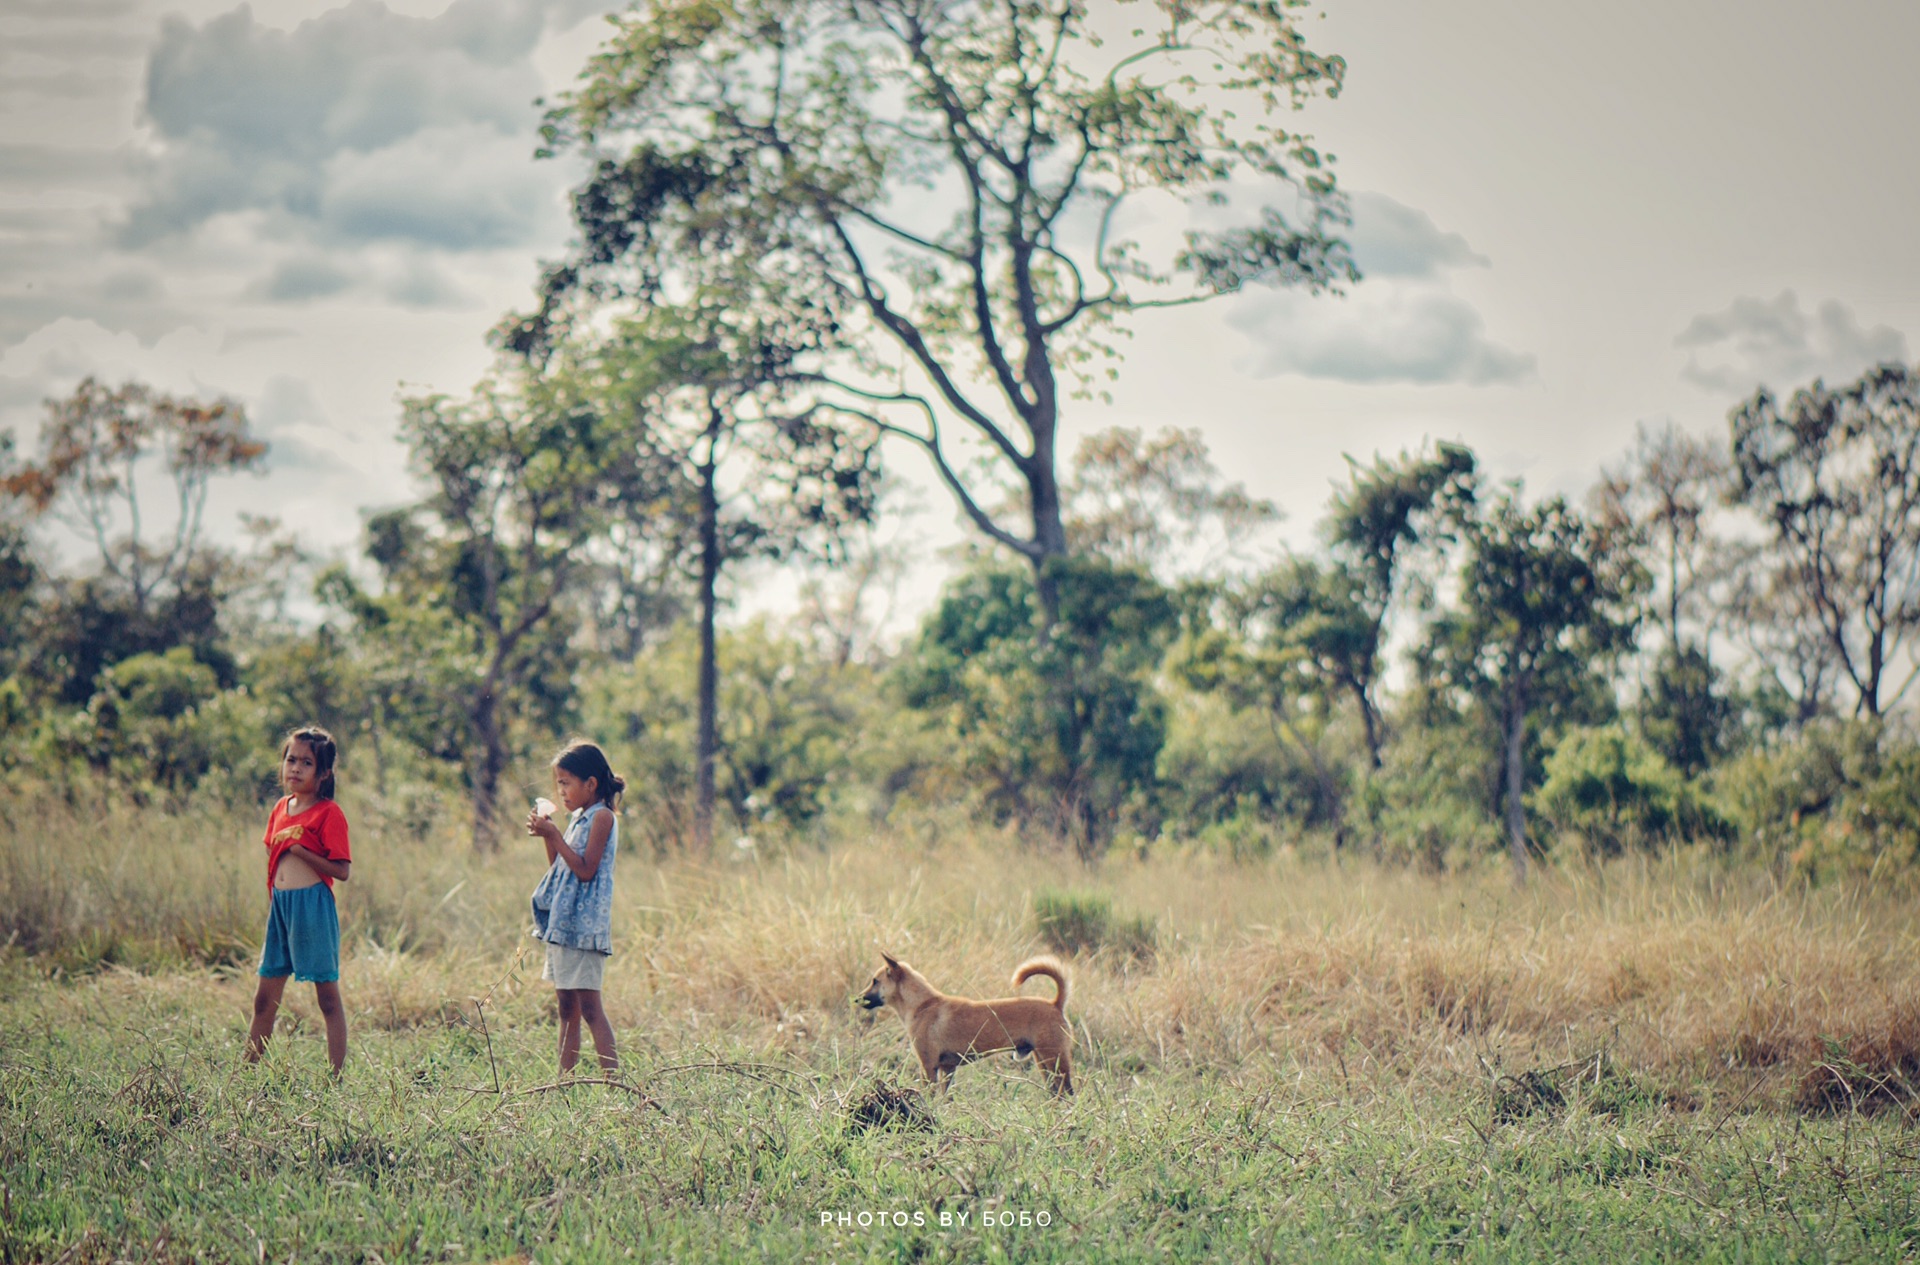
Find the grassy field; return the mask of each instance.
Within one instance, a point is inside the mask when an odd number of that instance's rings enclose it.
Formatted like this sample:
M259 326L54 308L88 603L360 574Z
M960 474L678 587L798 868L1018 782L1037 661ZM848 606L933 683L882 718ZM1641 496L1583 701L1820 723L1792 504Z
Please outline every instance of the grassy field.
M1920 956L1911 893L1806 890L1700 858L1546 873L1520 893L1497 867L1440 877L1286 856L1253 865L1173 852L1093 868L964 829L698 865L623 855L606 1001L623 1046L621 1083L556 1082L552 996L524 937L525 897L543 866L532 840L480 859L451 838L414 838L349 801L357 829L355 879L341 888L352 1048L343 1081L330 1083L311 990L295 984L267 1061L240 1064L264 899L257 820L215 812L156 822L119 809L83 822L55 805L0 811L0 1260L853 1260L1912 1259L1920 1249ZM1003 1059L962 1069L951 1097L923 1099L898 1017L850 1007L885 947L952 991L997 995L1020 958L1048 948L1035 908L1079 914L1081 948L1070 955L1079 1096L1055 1105L1030 1067Z

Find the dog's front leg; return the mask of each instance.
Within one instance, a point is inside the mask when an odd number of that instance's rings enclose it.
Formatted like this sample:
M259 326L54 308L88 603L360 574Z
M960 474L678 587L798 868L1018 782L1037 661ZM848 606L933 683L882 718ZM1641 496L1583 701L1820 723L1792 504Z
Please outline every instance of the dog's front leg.
M922 1066L924 1076L934 1089L945 1089L945 1078L942 1073L950 1074L950 1070L940 1052L930 1043L917 1043L915 1049L916 1054Z

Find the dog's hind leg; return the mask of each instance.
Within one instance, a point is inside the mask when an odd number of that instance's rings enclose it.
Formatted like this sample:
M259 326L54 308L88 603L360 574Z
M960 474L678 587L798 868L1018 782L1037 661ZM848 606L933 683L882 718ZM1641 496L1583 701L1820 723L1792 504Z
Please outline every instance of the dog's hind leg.
M1070 1056L1064 1051L1036 1051L1036 1063L1047 1075L1052 1093L1057 1097L1070 1096L1074 1093L1072 1078Z

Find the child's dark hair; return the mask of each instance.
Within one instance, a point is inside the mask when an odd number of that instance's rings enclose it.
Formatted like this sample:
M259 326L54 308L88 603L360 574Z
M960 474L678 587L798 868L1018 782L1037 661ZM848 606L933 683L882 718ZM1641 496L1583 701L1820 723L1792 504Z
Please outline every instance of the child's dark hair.
M582 780L595 779L601 801L613 808L619 794L624 791L625 781L613 773L604 751L597 744L575 738L552 761L553 767L564 770Z
M281 754L283 761L290 745L296 741L305 743L313 756L319 778L318 794L324 799L331 800L335 798L335 785L334 768L337 757L337 743L328 731L318 726L310 725L292 731L283 743Z

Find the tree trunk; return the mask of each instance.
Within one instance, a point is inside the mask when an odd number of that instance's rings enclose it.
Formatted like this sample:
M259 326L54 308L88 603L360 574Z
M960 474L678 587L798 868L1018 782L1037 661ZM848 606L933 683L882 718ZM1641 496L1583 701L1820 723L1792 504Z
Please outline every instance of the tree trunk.
M482 687L474 702L472 716L476 739L472 779L473 807L473 845L476 851L492 852L497 843L494 833L499 781L507 765L504 737L500 729L494 686L491 681Z
M1523 688L1516 686L1510 688L1505 713L1505 769L1506 813L1509 838L1509 848L1516 885L1525 885L1528 868L1528 851L1522 795L1524 771L1523 752L1526 713Z
M369 733L374 765L376 794L384 801L388 794L388 787L382 739L386 718L384 690L377 689L372 696L373 709Z
M1344 802L1338 786L1317 745L1307 740L1286 713L1283 704L1275 703L1270 709L1270 717L1292 739L1309 761L1315 775L1317 790L1326 817L1334 832L1334 845L1337 850L1344 848L1349 839L1344 814Z
M1067 556L1068 547L1056 466L1052 427L1048 426L1034 429L1035 454L1023 464L1022 471L1028 486L1033 523L1033 541L1037 551L1028 557L1035 572L1036 593L1040 603L1044 628L1051 628L1059 616L1058 582L1048 565L1052 559Z
M1352 689L1362 717L1370 768L1374 773L1382 769L1381 748L1382 742L1378 714L1365 688L1357 684Z
M696 796L694 816L694 845L701 855L710 853L716 793L717 721L716 607L717 578L721 567L716 480L717 446L722 419L717 407L710 412L705 463L700 466L699 507L700 565L698 602L699 646L696 758Z

